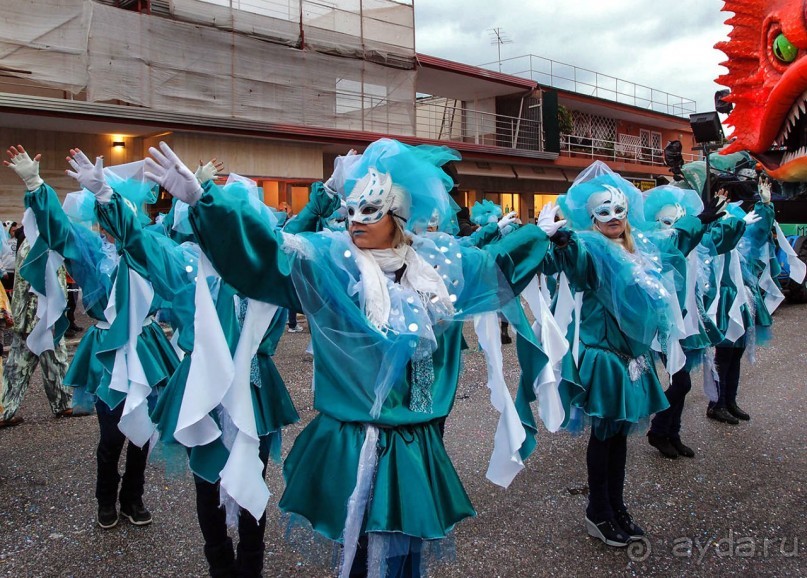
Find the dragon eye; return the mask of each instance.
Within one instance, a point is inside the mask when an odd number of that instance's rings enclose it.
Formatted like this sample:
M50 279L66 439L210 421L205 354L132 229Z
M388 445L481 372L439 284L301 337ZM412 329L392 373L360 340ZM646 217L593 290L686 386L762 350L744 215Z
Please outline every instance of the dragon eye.
M792 63L796 58L798 51L797 47L792 44L785 36L784 34L779 34L775 39L773 43L773 52L777 59L784 63Z

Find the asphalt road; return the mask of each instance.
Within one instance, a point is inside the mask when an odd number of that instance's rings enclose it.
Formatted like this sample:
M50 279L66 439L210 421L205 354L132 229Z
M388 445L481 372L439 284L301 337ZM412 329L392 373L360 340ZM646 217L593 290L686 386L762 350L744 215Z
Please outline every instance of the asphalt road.
M507 491L491 484L484 478L498 416L489 404L482 354L476 351L470 328L465 331L472 348L467 355L455 407L447 422L446 445L479 515L460 524L455 531L456 561L432 567L433 577L594 576L807 576L807 489L807 360L805 306L783 306L776 315L773 347L758 350L756 366L744 361L738 403L752 415L751 421L734 427L707 420L700 376L695 377L684 415L683 439L698 452L694 459L666 460L638 434L629 440L626 500L637 522L649 532L648 540L631 551L612 549L588 537L584 531L586 438L540 432L537 451ZM145 501L155 517L153 525L141 528L122 522L112 530L102 530L95 525L95 447L99 430L94 417L52 419L37 372L19 414L27 420L20 426L0 431L0 576L206 576L201 537L195 517L193 484L186 468L167 468L156 458L148 467ZM329 570L298 551L283 537L285 526L275 506L283 488L279 465L270 465L266 478L272 494L268 512L265 576L328 576ZM284 336L275 359L303 419L286 432L282 450L286 453L304 424L313 418L310 389L312 364L305 354L308 332ZM513 346L504 346L507 382L514 388L518 375Z

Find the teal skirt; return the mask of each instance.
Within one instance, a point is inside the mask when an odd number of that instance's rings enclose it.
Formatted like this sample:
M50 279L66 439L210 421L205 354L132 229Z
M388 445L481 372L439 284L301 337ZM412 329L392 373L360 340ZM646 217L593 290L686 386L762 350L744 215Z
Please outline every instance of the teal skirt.
M431 422L395 428L380 428L377 446L378 461L373 491L364 520L363 532L395 532L427 540L442 539L460 520L476 515L473 507L445 450L439 429L438 420ZM341 540L346 520L348 501L355 487L361 449L365 438L365 425L358 423L344 423L320 413L299 435L284 464L286 489L278 505L284 512L303 516L315 530L331 540Z
M277 436L278 441L281 428L296 422L299 418L285 386L270 356L258 355L262 384L260 388L252 384L251 389L258 436ZM174 434L186 387L191 360L191 355L187 354L171 377L151 413L151 419L156 425L162 443L175 444ZM211 483L215 483L229 456L228 452L220 437L212 442L203 446L195 446L189 450L189 465L194 474ZM208 414L219 424L219 419L216 410Z
M569 400L570 405L567 409L567 421L576 414L571 410L576 407L585 414L595 429L595 434L604 439L615 433L625 433L631 426L639 423L653 414L666 409L669 405L657 375L653 359L649 352L644 356L645 364L635 381L631 379L628 360L609 350L590 347L580 343L579 374L582 391L569 391L561 396L563 400Z
M92 326L87 330L78 347L63 382L67 385L76 388L83 388L86 394L96 395L111 408L117 407L125 398L125 394L109 389L111 375L99 360L97 355L108 331ZM138 338L137 351L146 375L149 386L156 388L166 383L179 364L179 360L173 348L157 322L144 327Z

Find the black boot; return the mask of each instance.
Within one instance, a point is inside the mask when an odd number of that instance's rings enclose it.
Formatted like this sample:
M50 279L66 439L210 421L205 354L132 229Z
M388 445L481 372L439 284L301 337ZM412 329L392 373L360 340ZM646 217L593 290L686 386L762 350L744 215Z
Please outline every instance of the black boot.
M707 410L707 417L716 421L733 425L739 424L739 420L733 415L724 407L712 407Z
M233 578L237 577L234 551L232 540L228 537L226 541L216 546L212 546L205 545L204 552L209 565L209 570L211 578Z
M667 437L656 434L652 432L648 432L647 436L649 444L659 450L664 457L671 459L677 459L678 453Z
M678 454L685 457L692 458L695 456L694 450L681 442L680 438L670 438L669 443L674 447Z
M734 403L732 404L727 404L726 408L731 415L740 420L746 421L750 420L750 415L741 409Z
M264 559L264 553L265 547L262 545L257 549L246 551L239 542L237 549L237 559L236 563L237 569L237 578L261 578Z

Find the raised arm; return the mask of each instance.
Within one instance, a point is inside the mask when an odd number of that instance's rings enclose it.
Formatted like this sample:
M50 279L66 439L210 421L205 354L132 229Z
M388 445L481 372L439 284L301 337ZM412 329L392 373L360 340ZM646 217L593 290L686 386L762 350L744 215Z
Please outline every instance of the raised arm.
M165 142L160 144L160 149L150 148L151 158L146 159L146 177L162 185L169 193L188 204L190 221L202 249L224 280L245 296L300 311L300 304L291 279L291 256L285 252L279 234L272 230L258 211L253 208L246 199L230 195L211 182L202 185Z
M295 234L303 232L316 232L322 230L322 225L323 221L332 215L339 208L340 204L338 196L329 191L320 181L312 184L308 203L283 229L285 233Z
M746 223L744 220L729 216L711 224L703 240L704 245L713 245L717 254L726 254L735 248L742 238L746 230Z
M282 238L284 234L272 230L258 212L245 200L234 197L209 182L204 189L204 193L190 211L190 220L201 247L223 279L245 296L297 310L301 307L291 280L291 256L284 251Z

